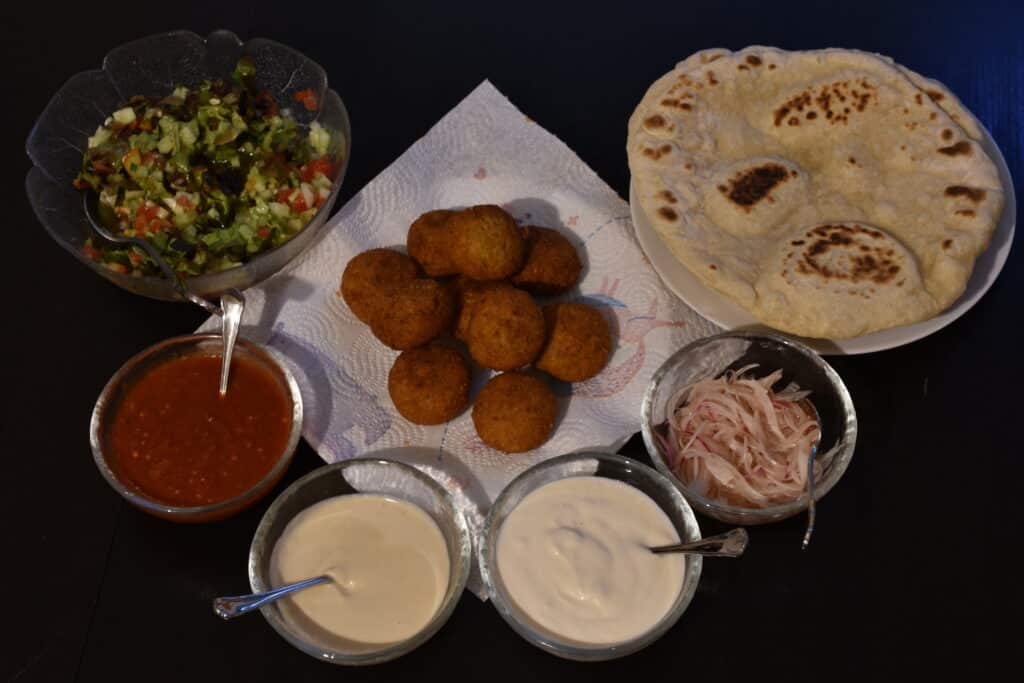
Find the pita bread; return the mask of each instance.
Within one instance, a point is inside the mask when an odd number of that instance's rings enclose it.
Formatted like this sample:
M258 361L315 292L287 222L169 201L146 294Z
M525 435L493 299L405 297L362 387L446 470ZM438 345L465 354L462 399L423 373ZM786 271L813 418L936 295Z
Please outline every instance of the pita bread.
M977 256L987 247L1004 204L996 167L980 146L981 128L962 104L942 86L876 55L847 50L791 52L753 46L735 53L719 48L695 53L653 84L630 119L627 147L635 194L640 207L674 255L702 281L726 295L768 325L805 337L846 338L930 318L951 305L963 292Z

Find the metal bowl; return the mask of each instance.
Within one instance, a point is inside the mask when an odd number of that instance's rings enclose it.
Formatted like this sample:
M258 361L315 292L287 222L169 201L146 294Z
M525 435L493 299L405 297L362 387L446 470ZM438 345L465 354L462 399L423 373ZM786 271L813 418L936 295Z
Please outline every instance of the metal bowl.
M208 505L185 507L169 505L152 499L131 482L121 479L108 461L104 446L107 429L127 388L149 369L176 358L197 354L221 356L222 340L220 334L198 334L171 338L148 348L127 361L107 383L96 402L90 424L90 443L97 468L112 488L133 505L147 513L177 522L206 522L222 519L240 512L265 496L281 478L291 461L301 435L303 416L302 400L297 382L278 352L242 338L237 339L233 357L243 356L269 370L288 394L291 406L291 427L285 447L270 471L248 490L230 499Z
M705 497L679 478L671 464L675 461L667 421L675 407L669 403L689 386L698 381L756 363L755 376L765 376L779 368L783 369L782 383L795 382L800 388L812 391L807 399L816 409L821 425L821 436L815 457L823 468L823 476L814 483L815 502L826 494L841 478L853 455L857 433L856 412L848 390L839 375L819 354L802 344L780 336L740 332L728 332L695 341L674 354L655 373L643 399L641 419L641 430L647 450L657 469L669 477L698 512L728 523L745 525L760 524L783 520L808 508L807 493L789 503L760 508L741 507Z
M446 541L449 560L449 585L438 611L424 628L406 640L372 649L345 651L322 634L312 632L290 617L280 601L261 607L262 614L279 635L298 649L318 659L341 665L364 665L380 663L399 657L422 645L442 627L454 610L464 590L470 570L472 542L468 526L451 495L434 480L413 467L399 462L383 459L358 458L318 468L291 484L270 506L259 524L250 547L248 571L253 593L273 589L270 577L270 563L274 547L289 522L299 513L322 500L342 495L370 493L395 497L412 503L427 513L439 527Z
M624 482L646 494L664 511L674 526L682 542L699 541L701 533L691 507L669 479L647 466L622 456L597 452L561 455L529 468L511 482L498 496L487 518L478 550L480 570L492 603L505 621L524 639L547 652L568 659L583 661L609 660L631 654L653 643L672 627L686 610L696 591L702 568L702 556L686 554L683 583L673 605L654 627L636 638L616 644L590 646L558 636L541 627L516 605L507 592L496 561L497 543L502 524L508 516L527 495L546 484L569 477L580 476L605 477Z
M80 194L71 184L81 167L88 136L122 103L134 95L167 95L179 84L193 86L204 80L228 78L239 58L247 54L255 60L257 82L285 106L293 102L296 91L313 90L321 106L313 113L300 106L291 107L292 116L303 126L317 121L332 133L332 156L342 160L329 197L305 227L285 243L237 267L187 278L189 290L208 299L230 288L243 290L275 274L312 245L320 234L339 191L350 155L351 132L347 111L338 94L328 87L326 74L320 66L297 51L273 41L257 38L244 43L229 31L215 31L205 39L189 31L173 31L129 42L107 53L101 69L81 72L71 77L52 98L33 127L25 148L34 165L25 178L28 197L37 217L52 238L94 272L125 290L155 299L175 300L179 298L167 280L157 276L135 277L117 272L89 259L81 250L87 238L95 236L86 218Z

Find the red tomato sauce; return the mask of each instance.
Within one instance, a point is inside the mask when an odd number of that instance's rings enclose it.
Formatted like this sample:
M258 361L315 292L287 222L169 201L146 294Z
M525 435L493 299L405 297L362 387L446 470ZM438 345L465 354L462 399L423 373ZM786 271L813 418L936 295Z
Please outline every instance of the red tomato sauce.
M264 478L283 454L291 428L292 412L290 399L281 383L265 368L237 353L232 362L228 394L219 396L220 356L189 355L155 366L128 387L116 410L106 437L112 470L121 478L134 485L148 498L168 505L189 507L221 502L241 494Z

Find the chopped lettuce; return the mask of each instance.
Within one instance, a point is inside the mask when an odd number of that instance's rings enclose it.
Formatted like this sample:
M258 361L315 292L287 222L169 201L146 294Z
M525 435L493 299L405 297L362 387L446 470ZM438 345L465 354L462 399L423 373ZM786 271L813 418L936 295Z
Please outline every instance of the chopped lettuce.
M235 267L283 243L302 229L328 197L338 160L330 158L332 134L315 121L305 130L255 84L255 68L250 58L240 60L229 82L205 82L194 88L179 86L163 98L135 96L117 110L89 137L81 171L74 183L77 189L100 193L101 214L115 233L148 239L176 272L189 276ZM157 274L157 267L142 250L118 248L89 240L83 249L89 257L114 270L137 276Z

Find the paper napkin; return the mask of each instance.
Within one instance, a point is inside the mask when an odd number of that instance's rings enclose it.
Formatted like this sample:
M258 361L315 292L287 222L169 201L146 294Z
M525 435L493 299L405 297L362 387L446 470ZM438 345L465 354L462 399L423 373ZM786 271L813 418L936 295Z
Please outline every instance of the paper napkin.
M306 414L303 436L327 463L377 452L411 462L437 478L480 514L513 477L543 459L587 448L615 449L639 429L641 399L652 375L667 356L688 342L712 333L717 329L673 296L660 281L635 241L628 205L564 144L520 111L486 80L350 201L330 220L322 240L286 271L247 292L242 335L275 348L288 357L301 387ZM483 204L500 204L521 222L559 229L579 247L586 268L578 289L561 299L584 301L599 307L612 326L614 354L600 375L578 384L552 382L560 401L561 417L551 438L534 452L511 455L492 450L478 439L468 410L448 425L423 428L399 416L387 392L387 375L398 353L380 344L337 295L341 274L351 257L375 247L403 248L410 223L427 210ZM478 368L473 391L482 385L488 374ZM471 525L478 528L483 517L472 513ZM217 320L210 320L203 328L216 328Z

